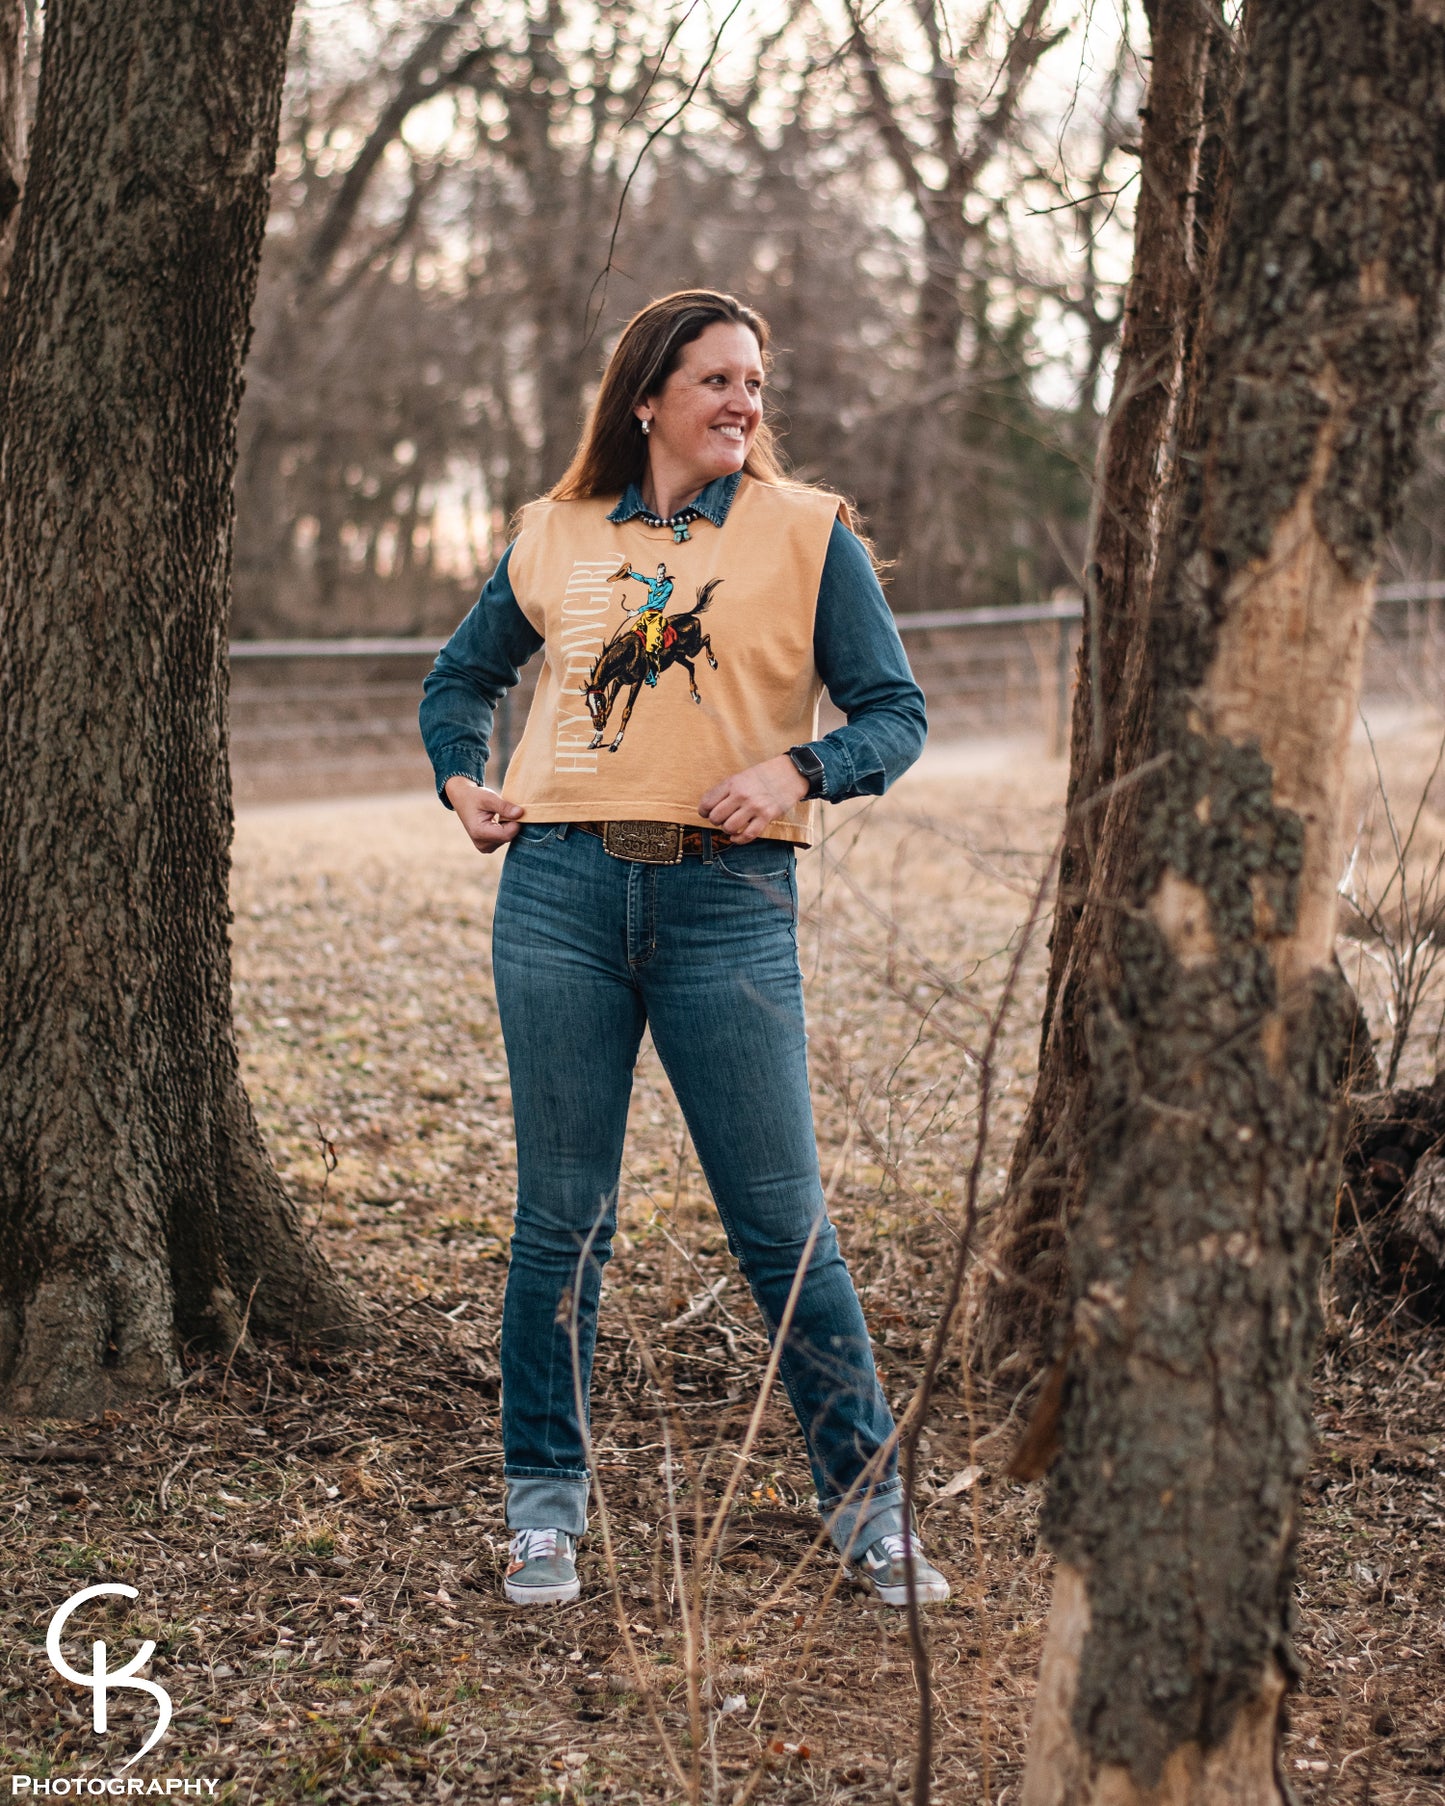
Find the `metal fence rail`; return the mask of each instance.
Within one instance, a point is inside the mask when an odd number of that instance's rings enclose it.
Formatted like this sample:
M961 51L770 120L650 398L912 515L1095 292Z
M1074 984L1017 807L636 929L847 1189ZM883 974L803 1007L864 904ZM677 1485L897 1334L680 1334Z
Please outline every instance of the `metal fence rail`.
M425 636L238 641L230 645L233 769L238 799L247 800L344 788L351 791L425 786L431 777L417 737L416 708L421 680L442 642ZM930 611L896 618L926 698L935 739L1035 731L1057 755L1064 747L1083 610L1077 597L1011 607ZM1366 696L1438 705L1445 696L1445 582L1381 586L1366 658ZM535 683L535 664L497 713L497 753L505 760L513 747Z

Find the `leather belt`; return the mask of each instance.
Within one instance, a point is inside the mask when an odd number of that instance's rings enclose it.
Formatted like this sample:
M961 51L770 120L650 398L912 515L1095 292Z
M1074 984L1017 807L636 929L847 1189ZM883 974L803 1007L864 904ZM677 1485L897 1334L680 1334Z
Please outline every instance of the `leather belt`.
M734 845L731 836L715 831L656 821L608 821L604 822L573 822L572 828L600 838L606 851L614 857L628 861L652 864L677 864L686 856L706 857L710 848Z

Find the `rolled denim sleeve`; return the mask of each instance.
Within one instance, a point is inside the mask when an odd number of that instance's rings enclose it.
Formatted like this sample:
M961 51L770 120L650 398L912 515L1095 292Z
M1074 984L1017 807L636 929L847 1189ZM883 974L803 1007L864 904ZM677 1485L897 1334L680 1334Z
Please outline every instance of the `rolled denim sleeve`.
M519 607L508 574L511 547L507 548L478 600L440 652L425 681L418 715L422 738L434 770L438 795L449 808L444 787L450 776L463 775L480 785L484 782L495 710L502 697L518 682L521 668L541 647L544 641Z
M927 730L924 696L911 672L897 627L864 544L839 520L834 523L821 577L815 613L814 665L835 706L847 717L846 724L811 744L823 763L823 795L830 803L883 792L921 755Z

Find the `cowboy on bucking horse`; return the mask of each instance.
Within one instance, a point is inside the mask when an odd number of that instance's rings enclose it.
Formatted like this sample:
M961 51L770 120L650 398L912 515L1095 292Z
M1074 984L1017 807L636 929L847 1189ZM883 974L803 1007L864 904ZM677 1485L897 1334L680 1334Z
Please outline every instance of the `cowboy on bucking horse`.
M699 588L692 609L666 617L661 610L675 585L660 566L657 580L638 578L649 585L648 599L636 610L626 611L639 618L617 630L594 661L582 690L594 728L593 748L600 746L613 707L622 688L630 690L622 718L609 750L618 751L638 695L645 684L656 688L656 674L677 662L686 673L693 704L701 705L693 661L704 656L714 671L718 664L701 619L722 579L712 578ZM625 568L614 581L639 574Z
M664 613L675 587L673 578L667 573L665 563L658 563L656 577L650 578L624 563L610 581L634 580L646 585L647 595L633 610L623 604L624 612L636 616L636 630L643 638L648 664L645 680L648 687L656 688L665 631Z

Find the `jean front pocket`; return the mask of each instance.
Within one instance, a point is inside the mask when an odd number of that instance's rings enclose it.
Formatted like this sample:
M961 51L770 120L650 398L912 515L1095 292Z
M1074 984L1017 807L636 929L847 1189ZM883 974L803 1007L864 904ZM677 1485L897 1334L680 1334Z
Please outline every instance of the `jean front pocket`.
M748 882L782 884L792 879L795 858L791 843L761 839L744 845L734 845L718 848L714 854L714 865L727 876Z
M530 846L539 846L557 839L559 823L527 823L523 822L513 844L522 844Z
M761 905L769 909L784 912L795 925L798 911L794 853L789 843L762 840L746 845L717 849L712 868L728 891L735 894L749 894Z

